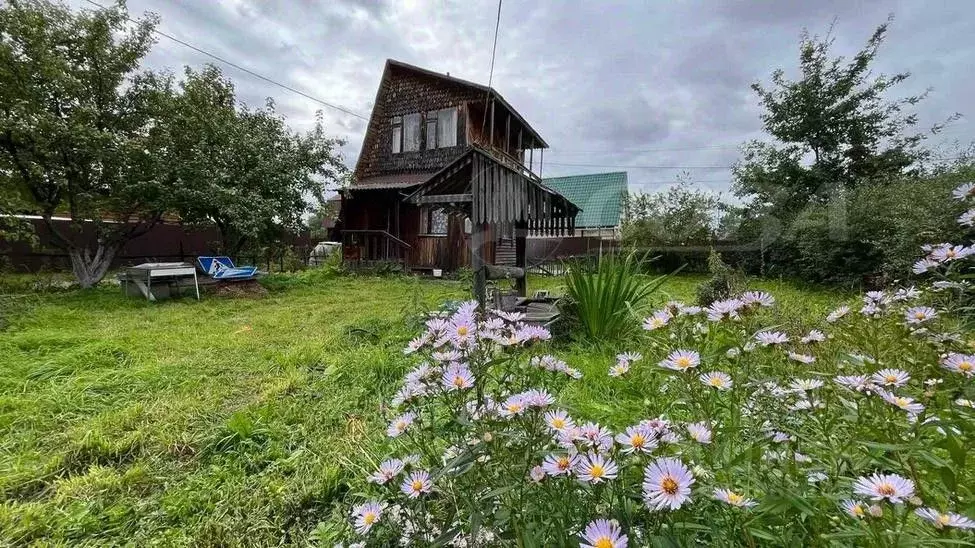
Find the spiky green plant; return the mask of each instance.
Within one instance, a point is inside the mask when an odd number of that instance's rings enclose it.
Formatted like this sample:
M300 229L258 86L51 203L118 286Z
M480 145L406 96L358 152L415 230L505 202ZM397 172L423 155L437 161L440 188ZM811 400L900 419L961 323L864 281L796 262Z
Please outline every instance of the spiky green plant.
M600 258L593 269L581 263L567 264L564 278L567 294L571 301L571 314L584 338L594 341L617 339L637 326L638 322L633 321L633 312L644 308L648 299L660 286L667 277L648 278L642 268L647 261L646 255L631 253L624 256L616 255L607 255Z

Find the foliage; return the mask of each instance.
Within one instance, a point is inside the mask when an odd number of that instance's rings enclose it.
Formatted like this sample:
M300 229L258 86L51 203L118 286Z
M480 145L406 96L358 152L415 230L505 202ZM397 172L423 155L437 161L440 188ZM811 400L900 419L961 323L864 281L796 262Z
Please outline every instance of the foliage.
M975 176L975 170L968 168L918 180L907 179L880 186L865 186L846 192L827 203L807 207L785 231L775 250L778 273L811 281L856 284L867 276L882 275L889 280L906 278L922 244L955 240L964 233L955 220L965 209L957 203L945 204L943 197L960 182Z
M924 98L924 94L895 100L886 99L893 89L908 78L909 74L873 75L871 66L887 35L889 21L877 28L863 49L849 60L830 55L835 39L829 36L823 39L803 33L799 50L799 79L789 80L782 69L774 71L770 89L758 83L752 86L765 110L762 118L765 129L776 143L751 142L744 147L744 159L734 168L735 191L739 196L751 198L753 206L787 224L809 202L824 203L838 193L868 183L883 183L914 172L929 154L921 148L925 135L908 133L917 123L916 115L905 112Z
M270 100L259 110L237 105L232 84L213 66L197 72L187 69L184 81L177 88L171 75L138 71L141 60L149 51L157 19L151 16L131 26L124 4L105 9L73 11L66 6L42 0L4 3L0 8L0 186L0 211L40 214L52 235L51 244L69 253L74 274L82 287L90 287L103 278L123 244L149 230L166 215L176 215L190 223L213 223L220 229L226 253L237 255L244 245L275 243L285 231L300 229L308 198L320 198L324 185L340 179L346 171L336 150L342 142L325 137L320 117L314 130L303 136L290 131ZM67 229L52 222L54 216L71 217Z
M707 260L708 270L710 274L709 279L701 283L697 289L697 302L702 305L706 305L716 301L728 299L742 292L745 285L744 275L738 270L725 263L719 253L712 249Z
M157 171L158 165L150 152L156 149L158 133L153 130L153 120L162 114L158 81L140 78L136 73L141 58L149 51L156 20L149 17L130 27L123 7L94 11L73 12L65 6L42 1L6 2L0 9L0 142L0 171L11 176L0 177L0 194L20 199L17 209L41 214L52 234L53 244L69 253L76 277L85 288L101 279L121 245L157 223L166 207L167 177ZM69 229L59 229L51 221L52 216L66 214L74 220ZM86 229L96 231L95 244L86 235Z
M625 197L623 205L622 239L628 245L640 247L667 246L678 246L708 242L714 238L716 229L720 223L723 207L718 196L695 188L687 180L679 180L677 184L671 187L665 192L650 194L629 194Z
M642 272L646 258L631 253L624 256L610 254L600 257L594 269L590 269L579 263L566 265L564 279L569 305L565 310L579 326L584 338L592 341L613 340L625 335L632 328L631 313L643 309L647 300L663 282L664 278L649 281Z
M297 232L304 228L303 215L310 210L306 200L310 196L324 206L323 188L341 180L346 170L337 151L342 141L325 137L320 112L314 130L303 136L290 131L269 98L263 108L253 109L237 103L233 84L214 66L208 66L199 72L186 69L180 92L173 97L167 125L172 145L160 152L167 162L172 162L183 191L175 197L174 209L187 222L214 223L220 231L225 253L237 256L245 246L264 246L277 242L288 232Z

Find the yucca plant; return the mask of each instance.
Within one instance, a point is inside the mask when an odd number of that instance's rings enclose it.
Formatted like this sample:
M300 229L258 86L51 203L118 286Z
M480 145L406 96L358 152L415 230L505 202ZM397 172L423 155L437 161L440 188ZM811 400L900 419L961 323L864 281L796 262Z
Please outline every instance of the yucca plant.
M592 270L579 262L567 264L564 278L567 294L570 299L569 313L577 323L583 337L595 341L616 339L638 326L640 322L634 321L632 312L644 308L649 297L660 287L667 276L650 279L642 271L647 259L646 255L638 255L634 252L624 256L610 255L601 257Z

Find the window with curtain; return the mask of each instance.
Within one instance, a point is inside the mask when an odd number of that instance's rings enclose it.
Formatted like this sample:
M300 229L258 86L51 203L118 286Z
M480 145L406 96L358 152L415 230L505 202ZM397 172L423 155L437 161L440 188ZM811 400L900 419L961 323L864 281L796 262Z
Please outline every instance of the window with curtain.
M421 135L420 130L421 117L420 113L414 113L403 116L403 145L402 149L404 152L415 151L419 151L420 147Z
M437 147L451 147L457 145L457 133L458 129L457 118L457 108L448 108L438 111L437 116Z
M448 215L445 210L438 208L428 208L423 211L421 219L422 223L422 233L429 235L447 235L448 225Z

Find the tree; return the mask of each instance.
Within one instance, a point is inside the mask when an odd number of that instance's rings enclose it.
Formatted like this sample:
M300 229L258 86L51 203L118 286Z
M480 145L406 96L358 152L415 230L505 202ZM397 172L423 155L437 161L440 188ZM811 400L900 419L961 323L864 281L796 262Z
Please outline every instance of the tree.
M623 240L630 244L641 246L653 246L657 245L676 246L709 241L714 237L722 209L722 205L718 196L695 188L684 178L663 193L645 194L630 194L625 197L622 232Z
M925 134L909 132L917 123L917 115L904 113L924 98L924 94L893 100L885 100L888 91L908 78L908 73L873 76L870 67L887 34L889 21L877 28L863 49L850 60L830 56L834 38L819 39L804 32L801 39L799 61L800 77L791 81L780 68L773 73L770 88L758 83L752 85L766 111L762 117L764 128L774 139L774 143L753 141L745 145L743 159L734 168L736 195L753 199L754 206L785 221L794 218L807 203L824 203L832 195L868 182L885 183L915 171L928 154L921 146Z
M125 242L149 230L164 214L167 196L166 179L151 156L157 134L153 124L159 113L161 91L155 78L141 79L135 70L151 46L156 17L148 17L130 28L124 6L91 12L74 13L64 6L41 1L10 0L0 8L0 174L0 195L22 197L29 211L40 214L52 235L52 243L69 254L74 274L82 287L89 287L101 279ZM55 215L68 215L72 220L68 227L51 221Z
M245 246L272 243L286 232L303 229L302 215L310 210L308 199L324 204L323 189L341 180L347 170L336 150L344 142L326 137L319 112L314 130L302 136L288 129L283 118L276 114L273 102L269 100L263 108L253 110L237 103L233 85L216 67L208 66L198 73L187 69L169 121L172 144L166 151L178 174L181 192L174 208L184 221L216 224L221 234L224 252L237 255Z

